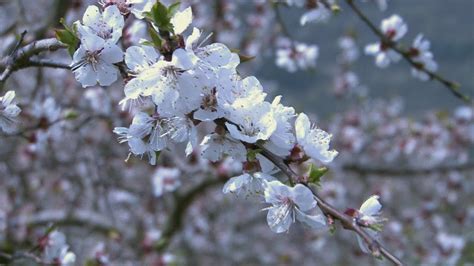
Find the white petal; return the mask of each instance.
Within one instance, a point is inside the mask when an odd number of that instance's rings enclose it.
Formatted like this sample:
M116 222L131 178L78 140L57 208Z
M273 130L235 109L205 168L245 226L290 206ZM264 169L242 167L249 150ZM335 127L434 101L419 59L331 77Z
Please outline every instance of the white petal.
M15 91L8 91L8 93L7 91L3 97L0 97L3 105L6 106L10 105L12 102L15 96Z
M314 208L317 204L312 193L310 189L301 184L297 184L292 190L293 198L294 203L298 206L301 211L306 211Z
M148 149L147 150L147 146L144 141L138 138L131 138L128 142L130 149L131 152L136 155L140 155L146 153Z
M188 27L191 23L193 17L191 7L187 7L184 11L180 11L176 12L174 16L171 19L171 24L173 24L174 28L174 33L176 34L180 34L184 32Z
M276 233L280 233L287 232L289 229L293 221L292 218L292 210L287 208L285 208L284 204L283 206L277 206L269 208L267 215L267 222L271 230Z
M295 132L298 143L304 142L308 131L310 130L310 123L309 119L306 114L302 113L300 113L297 118L295 122Z
M111 5L107 7L106 7L103 13L103 18L104 22L105 22L115 30L123 28L124 24L124 19L120 12L120 11L117 6L118 5Z
M379 53L380 51L380 43L374 43L367 45L365 48L365 53L368 55L375 55Z
M386 53L384 52L377 54L376 59L376 65L381 68L385 68L390 64L390 60Z
M378 202L379 196L377 195L373 195L362 204L359 211L363 213L365 215L371 216L376 215L379 213L382 207L382 206L379 201Z
M101 19L101 15L98 7L94 5L90 5L86 10L83 16L83 24L86 26L91 26Z
M306 214L297 209L295 209L296 215L296 219L301 222L305 224L315 230L325 228L326 224L325 219L323 215L314 215L314 216Z
M91 65L88 64L81 67L74 71L75 77L77 81L81 83L84 88L90 86L96 85L97 81L97 74L93 69Z
M110 64L116 63L122 61L123 59L123 53L121 49L116 45L110 42L107 42L104 47L104 48L100 54L100 58L104 60L106 62Z
M190 55L186 50L179 48L181 49L177 49L173 52L172 59L172 64L173 64L177 67L185 70L188 69L192 68L192 67L194 64L192 57Z
M223 188L223 193L227 194L227 193L231 192L233 193L237 192L243 187L248 184L251 178L252 177L248 174L244 173L244 174L234 177L230 178L225 184Z
M193 30L192 34L186 39L185 46L187 50L192 50L194 45L198 41L201 36L201 32L198 28L194 27Z
M118 70L115 66L104 63L101 63L97 65L97 79L98 83L102 86L108 86L110 85L117 80L118 76Z
M125 61L128 68L136 72L149 66L156 62L159 58L159 54L155 50L153 47L147 46L132 46L127 49L125 55Z
M16 117L21 111L21 109L16 105L9 104L4 110L4 113L9 116L12 117Z

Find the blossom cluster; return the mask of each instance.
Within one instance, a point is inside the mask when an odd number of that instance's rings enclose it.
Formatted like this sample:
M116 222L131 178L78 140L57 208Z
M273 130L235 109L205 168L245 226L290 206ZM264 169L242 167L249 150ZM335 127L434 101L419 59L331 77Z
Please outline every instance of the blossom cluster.
M398 62L402 56L399 51L395 51L392 47L394 45L404 37L408 30L408 26L399 15L393 15L388 18L381 21L380 29L385 38L379 42L370 44L365 47L365 53L374 56L376 65L381 68L385 68L389 66L391 62ZM415 67L412 68L412 75L420 80L425 81L429 80L430 76L425 71L436 72L438 68L438 64L434 61L434 57L430 50L430 42L424 38L423 34L418 34L413 42L412 46L409 48L407 56L411 58L415 63Z
M176 10L169 19L169 28L155 23L157 31L165 45L144 41L140 46L131 46L126 49L124 57L128 77L124 88L125 96L121 102L122 106L142 110L135 113L130 127L115 127L114 132L119 135L120 142L127 142L132 155L147 156L151 165L156 164L157 154L173 144L186 143L186 155L190 155L193 151L200 150L203 157L211 161L216 161L228 157L243 163L244 174L230 179L224 187L224 192L236 192L245 191L250 194L265 194L266 201L272 204L268 214L268 225L276 232L287 231L292 221L296 219L316 228L325 224L322 215L314 216L304 213L316 207L316 202L309 189L301 185L291 188L271 176L273 167L263 167L270 163L261 155L253 158L247 154L261 147L282 158L287 158L296 150L309 158L326 164L331 162L338 153L329 148L331 135L321 129L314 127L305 113L297 114L292 107L283 106L280 95L271 102L266 101L266 94L258 79L253 76L243 78L238 74L239 56L222 43L204 44L205 39L201 41L201 30L193 27L191 35L184 36L192 21L192 11L190 7L181 11ZM76 23L81 42L79 49L74 54L73 67L79 82L85 87L96 84L109 85L118 78L118 67L113 64L122 61L122 52L116 44L122 34L123 17L117 5L106 5L102 13L94 6L90 6L84 15L82 24ZM165 182L163 189L171 190L180 184L169 179L177 173L163 173L167 178L158 178L153 182ZM197 126L203 123L212 123L215 129L199 141ZM162 194L162 188L154 192L158 196ZM317 48L312 47L313 53L317 57ZM305 62L300 60L299 67L304 67ZM151 107L153 112L145 111ZM304 50L304 46L296 45Z
M298 70L307 70L315 68L317 59L319 54L319 49L317 45L310 45L303 43L296 42L285 38L279 40L276 53L276 64L277 66L286 70L291 73L295 72Z

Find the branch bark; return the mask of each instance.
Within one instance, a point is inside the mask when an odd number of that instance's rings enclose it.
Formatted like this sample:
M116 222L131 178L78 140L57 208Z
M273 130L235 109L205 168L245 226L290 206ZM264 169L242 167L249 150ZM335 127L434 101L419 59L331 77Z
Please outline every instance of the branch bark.
M66 45L60 42L54 38L46 39L35 41L23 47L13 51L13 53L7 56L0 60L0 68L5 69L0 76L0 85L2 85L14 71L31 66L56 67L65 68L65 65L61 63L46 62L41 60L30 60L31 57L45 51L55 51L59 49L63 49L67 47Z

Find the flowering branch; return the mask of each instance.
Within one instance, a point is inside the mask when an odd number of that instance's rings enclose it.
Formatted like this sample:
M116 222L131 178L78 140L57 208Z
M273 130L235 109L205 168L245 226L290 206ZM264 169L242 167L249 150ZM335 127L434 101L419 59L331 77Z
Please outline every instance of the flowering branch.
M420 68L419 63L415 62L412 58L410 51L405 49L401 47L395 42L387 38L370 20L356 5L353 0L346 0L346 2L350 7L356 14L371 30L375 34L380 38L383 44L389 47L397 53L401 55L411 66L427 74L431 79L436 80L441 83L450 90L453 95L467 103L472 103L472 100L470 96L464 94L459 90L460 84L453 81L447 79L435 72L429 70L424 67Z
M344 228L348 230L353 231L363 239L368 246L374 256L379 256L381 255L396 265L404 265L398 258L385 248L375 239L371 236L356 223L354 222L353 218L339 211L331 205L323 200L317 193L307 182L299 182L310 189L314 196L318 204L318 206L327 217L331 220L339 220ZM284 162L278 157L269 151L262 147L261 146L263 156L264 156L277 166L290 180L300 180L299 176Z

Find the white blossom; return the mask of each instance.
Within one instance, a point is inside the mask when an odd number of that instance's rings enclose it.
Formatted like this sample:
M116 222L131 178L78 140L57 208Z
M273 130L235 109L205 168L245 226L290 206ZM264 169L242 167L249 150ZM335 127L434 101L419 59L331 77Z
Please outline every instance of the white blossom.
M277 125L270 103L266 102L259 103L255 105L251 104L252 99L248 99L249 102L241 103L241 105L232 105L232 111L229 116L230 122L226 122L226 126L229 131L230 135L236 139L249 143L254 143L258 140L267 140L275 130Z
M15 91L7 91L4 96L0 97L0 127L4 132L11 133L14 129L14 125L16 122L16 118L22 110L15 104L14 99L15 95Z
M437 71L438 67L437 63L434 61L434 57L430 49L430 42L424 38L423 34L418 34L415 39L411 48L410 49L410 53L412 56L413 61L417 63L417 67L412 68L412 75L417 78L423 81L426 81L430 79L430 76L422 70L427 70L433 72Z
M157 112L161 115L171 115L175 113L177 100L180 94L180 89L190 89L190 84L192 84L192 76L184 73L194 65L185 49L178 49L173 52L172 60L168 61L161 59L150 65L158 57L157 53L152 53L148 54L148 50L137 48L129 48L127 51L126 62L129 67L136 72L135 77L126 84L124 89L125 97L120 103L124 105L130 100L137 100L141 97L146 97L151 96L152 100L157 105Z
M377 66L383 68L387 67L391 62L396 62L400 60L401 56L396 52L389 47L389 45L383 42L379 42L370 44L365 47L365 53L369 55L375 56L375 61ZM399 15L393 15L388 18L383 20L380 27L383 34L384 34L388 41L395 42L399 40L406 34L408 29L407 25Z
M324 163L329 163L337 156L338 152L334 150L329 150L329 145L332 135L328 133L321 129L315 127L311 125L310 121L306 114L300 113L297 118L295 122L295 129L297 142L304 150L306 154L312 158L320 161Z
M177 189L181 184L181 182L179 178L181 174L180 170L176 168L159 167L155 172L152 178L153 192L156 197L160 197L166 192L171 192Z
M71 266L75 265L76 257L74 253L68 251L69 247L66 242L66 238L65 238L64 234L54 229L47 237L47 241L43 253L43 258L44 262L49 263L54 263L63 266Z
M253 173L244 173L240 175L230 178L225 184L222 191L226 194L231 193L242 194L246 196L254 195L258 194L262 194L264 190L264 185L266 181L271 181L276 179L272 176L262 172L257 172Z
M153 165L156 164L156 151L159 151L165 148L167 144L165 140L160 137L161 133L160 128L156 125L154 128L153 123L153 119L147 114L142 112L138 112L134 117L132 123L129 128L123 127L118 127L114 128L113 132L119 136L119 143L127 142L129 146L130 152L135 155L142 155L147 154L149 158L149 162ZM148 141L143 140L145 137L149 137Z
M305 213L316 207L317 204L311 191L303 185L299 184L293 187L289 187L278 181L265 182L264 194L265 202L273 205L267 208L268 212L267 217L267 222L271 230L277 233L287 232L292 224L297 220L304 223L314 229L319 229L326 225L323 215L310 215Z
M93 34L84 32L81 35L81 45L78 50L74 53L73 59L71 66L77 80L81 83L83 87L87 87L95 85L98 83L102 86L109 86L118 78L118 68L113 65L123 60L123 53L119 47L110 40L107 41Z
M359 50L355 42L354 38L347 36L342 36L338 41L338 45L341 50L342 50L342 58L341 58L343 62L351 63L356 61L358 59L359 55Z
M373 238L378 239L378 233L382 228L382 223L386 220L380 217L380 213L382 206L379 201L379 195L373 195L366 200L361 206L357 212L355 219L358 224L363 226L367 228L367 231ZM367 244L357 235L358 243L362 251L366 253L370 253L370 250Z
M282 39L283 47L277 48L276 55L276 64L277 66L286 70L289 72L295 72L298 70L307 70L316 67L316 61L319 55L319 50L318 46L314 45L309 45L302 43L296 42L289 40L288 41L294 43L289 43Z
M330 9L323 4L317 4L319 5L315 8L311 9L302 15L300 19L300 24L303 26L307 24L308 23L314 22L316 23L327 22L331 16L332 12Z
M178 143L188 141L190 147L197 147L197 132L193 123L187 117L177 116L165 117L151 116L143 112L139 112L134 117L132 123L129 128L123 127L116 127L113 132L118 135L120 143L128 142L131 154L138 155L148 154L150 164L154 165L156 162L156 152L165 149L171 142ZM188 156L191 151L188 150L186 152Z
M201 143L201 153L202 157L214 162L222 160L225 156L229 156L234 160L242 162L246 160L247 151L246 151L245 147L241 142L234 139L228 134L221 135L216 133L213 133L204 137Z
M266 149L279 156L285 157L290 154L291 151L295 144L296 140L293 131L292 119L295 117L295 112L294 108L285 106L280 103L281 99L281 96L277 96L272 103L272 109L277 125L275 130L270 137L265 143L264 145Z
M97 6L90 5L86 10L83 16L82 23L75 22L78 27L78 31L83 35L87 33L95 35L100 37L107 41L110 41L115 44L122 35L122 31L124 24L124 19L116 5L107 6L101 14Z

